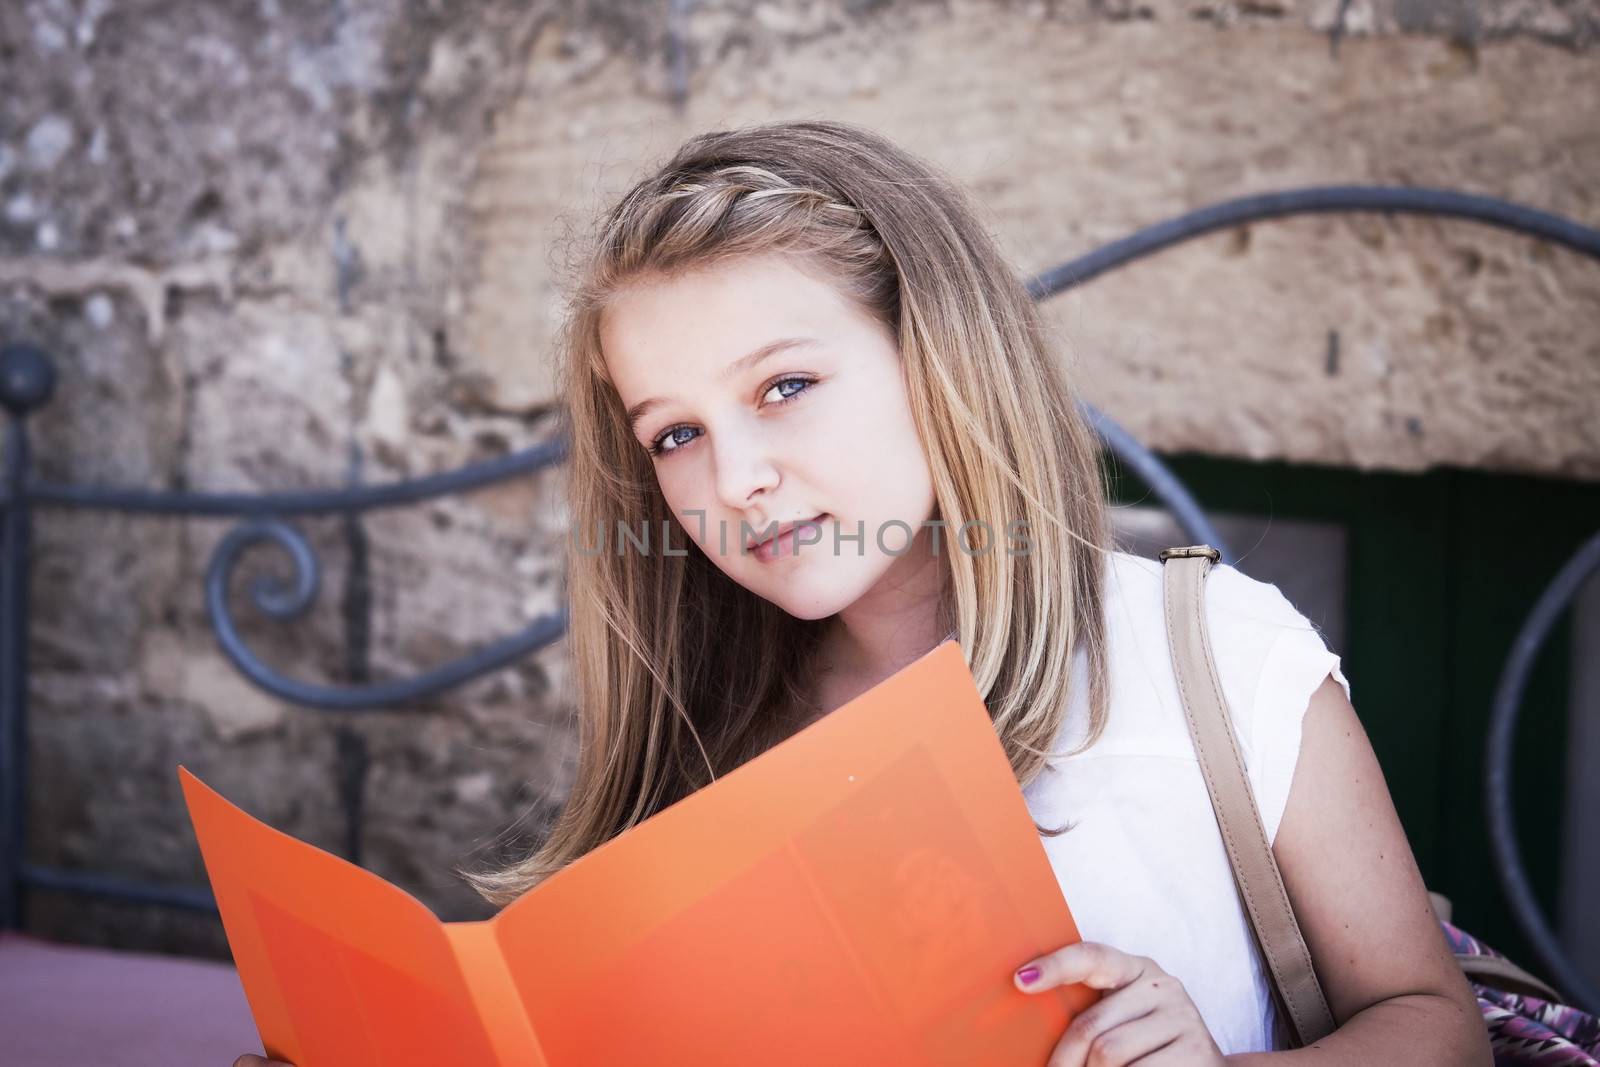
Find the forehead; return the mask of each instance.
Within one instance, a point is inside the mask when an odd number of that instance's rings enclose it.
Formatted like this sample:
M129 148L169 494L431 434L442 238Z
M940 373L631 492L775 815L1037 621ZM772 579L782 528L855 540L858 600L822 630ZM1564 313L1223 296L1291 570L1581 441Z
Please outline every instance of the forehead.
M624 400L671 392L673 383L712 381L733 360L776 338L801 335L824 338L851 329L860 329L865 315L814 270L784 256L747 257L666 277L643 279L630 283L611 299L600 319L600 343L608 374Z

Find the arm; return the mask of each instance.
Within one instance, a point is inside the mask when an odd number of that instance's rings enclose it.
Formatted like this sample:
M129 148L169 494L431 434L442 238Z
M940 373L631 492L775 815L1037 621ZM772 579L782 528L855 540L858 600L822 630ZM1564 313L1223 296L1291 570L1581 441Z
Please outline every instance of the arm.
M1404 1058L1409 1067L1493 1067L1487 1032L1473 993L1439 927L1424 884L1366 733L1343 690L1330 674L1312 696L1304 720L1301 750L1273 851L1338 1029L1306 1049L1227 1056L1226 1061L1239 1067L1267 1067L1271 1064L1368 1064Z

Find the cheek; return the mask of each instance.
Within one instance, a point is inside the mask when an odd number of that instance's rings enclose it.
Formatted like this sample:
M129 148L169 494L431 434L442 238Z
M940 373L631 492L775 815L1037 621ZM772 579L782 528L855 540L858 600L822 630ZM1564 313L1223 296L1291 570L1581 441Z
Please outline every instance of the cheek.
M872 511L916 509L931 490L931 478L923 448L897 378L889 378L862 402L846 405L825 450L832 483L848 494L852 500Z
M658 474L657 482L669 509L682 529L684 537L712 559L719 559L720 554L737 555L739 527L737 518L731 518L716 498L713 487L701 476L687 471L689 456L681 457L683 473Z
M903 398L888 391L897 387L893 380L883 381L881 375L861 375L859 379L839 382L831 395L817 397L810 409L785 422L780 444L786 454L811 468L825 461L836 475L876 468L895 462L905 446Z
M668 483L662 481L661 485L664 498L670 510L690 540L698 543L703 540L703 534L714 520L706 501L679 489L668 488Z

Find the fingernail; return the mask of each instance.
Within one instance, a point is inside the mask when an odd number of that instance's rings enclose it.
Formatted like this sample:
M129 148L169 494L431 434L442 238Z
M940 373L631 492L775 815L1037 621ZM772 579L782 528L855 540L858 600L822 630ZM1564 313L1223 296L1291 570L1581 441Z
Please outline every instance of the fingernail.
M1017 977L1025 984L1031 984L1039 977L1041 972L1039 968L1035 966L1030 966L1017 971Z

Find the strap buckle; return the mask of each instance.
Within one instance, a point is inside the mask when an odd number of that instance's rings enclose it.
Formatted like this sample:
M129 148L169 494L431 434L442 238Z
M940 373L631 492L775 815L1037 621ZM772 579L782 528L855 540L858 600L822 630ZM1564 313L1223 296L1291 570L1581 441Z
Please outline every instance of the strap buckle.
M1158 558L1162 563L1170 558L1208 557L1214 565L1220 561L1220 551L1209 545L1202 544L1193 546L1171 547L1161 550Z

